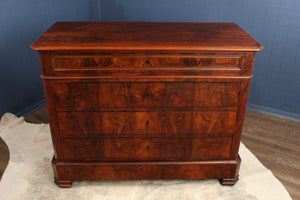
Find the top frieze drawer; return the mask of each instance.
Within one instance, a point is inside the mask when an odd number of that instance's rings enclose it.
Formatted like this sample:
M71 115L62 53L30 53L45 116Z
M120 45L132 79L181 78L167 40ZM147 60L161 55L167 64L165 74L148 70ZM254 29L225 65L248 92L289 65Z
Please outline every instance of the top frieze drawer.
M146 54L142 55L130 54L114 54L110 55L92 54L60 54L50 55L49 60L51 64L49 65L48 69L44 69L44 75L65 76L84 76L131 75L236 75L249 75L244 73L245 71L245 63L251 54L243 53L232 53L228 54L224 53L213 53L207 54L204 53L200 54L180 54L174 55Z

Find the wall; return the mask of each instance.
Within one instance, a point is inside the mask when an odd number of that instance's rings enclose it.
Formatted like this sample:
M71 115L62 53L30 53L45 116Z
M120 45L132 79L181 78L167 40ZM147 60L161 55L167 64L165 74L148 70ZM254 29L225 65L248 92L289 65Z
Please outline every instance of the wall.
M104 21L173 21L196 22L232 22L236 23L245 30L263 45L265 49L257 54L254 69L254 79L252 80L249 98L249 108L253 109L286 116L300 120L300 0L294 0L200 0L153 0L149 1L133 0L126 1L120 0L101 0L101 19Z
M0 0L0 25L1 29L0 34L0 117L5 112L12 112L20 115L25 114L35 108L44 105L44 98L42 84L40 77L40 70L38 54L33 50L29 46L56 21L89 21L98 19L98 4L97 0L53 0L49 1L45 0Z
M44 0L0 0L0 6L0 116L5 112L25 114L43 103L43 94L37 53L30 49L29 45L34 41L52 24L56 21L92 21L96 20L111 21L175 21L198 22L235 22L266 47L265 49L257 54L254 70L254 78L252 82L249 98L249 108L282 115L300 120L300 21L300 0L254 0L250 1L242 0L153 0L149 1L135 0L55 0L48 1Z

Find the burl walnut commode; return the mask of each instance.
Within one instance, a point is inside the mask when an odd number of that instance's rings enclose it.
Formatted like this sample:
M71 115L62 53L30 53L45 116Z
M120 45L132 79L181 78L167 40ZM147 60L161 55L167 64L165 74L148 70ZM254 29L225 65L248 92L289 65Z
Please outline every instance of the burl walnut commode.
M52 163L56 183L61 187L71 187L72 181L79 180L118 180L141 179L219 179L222 185L234 185L238 179L239 166L241 161L238 152L254 60L255 53L264 48L243 30L233 23L184 23L130 22L57 22L30 47L39 52L45 93L55 154Z

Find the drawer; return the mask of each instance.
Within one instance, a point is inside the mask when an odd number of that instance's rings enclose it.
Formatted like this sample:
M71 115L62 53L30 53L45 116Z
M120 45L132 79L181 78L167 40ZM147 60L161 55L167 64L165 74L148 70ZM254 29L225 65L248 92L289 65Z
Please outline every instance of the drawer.
M58 112L58 122L61 135L66 136L83 136L94 135L105 137L117 136L128 137L136 137L153 136L170 137L186 135L199 135L203 136L210 135L233 135L235 131L236 119L237 115L236 112L166 112L158 111L148 112L116 112Z
M63 154L66 161L149 161L186 160L211 160L228 159L230 154L230 150L232 139L231 137L200 138L194 137L187 137L185 138L175 138L171 139L165 138L93 138L63 138L62 141Z
M68 107L74 110L87 110L91 109L96 110L104 110L119 109L136 110L140 108L146 109L167 108L206 108L237 107L239 98L240 88L240 83L200 83L178 82L169 82L147 83L143 82L135 83L114 83L84 82L55 82L51 84L56 106L61 107Z
M160 68L164 67L168 68L185 67L189 68L216 69L221 69L227 67L231 69L240 69L241 56L236 56L228 57L224 56L220 57L189 57L175 56L171 57L147 56L122 56L118 57L106 56L86 56L81 55L77 56L54 56L54 69L81 69L85 70L110 69L124 69L133 67L138 69L143 68Z
M121 54L117 56L93 55L54 55L52 59L53 71L61 75L80 75L119 75L129 73L132 75L142 74L144 75L173 74L196 75L219 75L223 74L230 75L237 75L242 73L244 62L244 55L237 54L229 55L211 53L211 55L174 55L170 56L164 55L123 55Z

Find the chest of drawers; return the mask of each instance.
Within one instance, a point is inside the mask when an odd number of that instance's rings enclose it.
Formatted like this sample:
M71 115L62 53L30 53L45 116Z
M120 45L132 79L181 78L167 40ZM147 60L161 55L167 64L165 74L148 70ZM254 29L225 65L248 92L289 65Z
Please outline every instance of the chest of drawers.
M45 93L55 154L52 163L56 183L61 187L70 187L74 180L117 180L140 179L219 179L222 185L233 185L237 181L240 162L238 151L255 53L264 48L236 25L231 23L179 23L113 22L57 22L30 47L39 52Z

